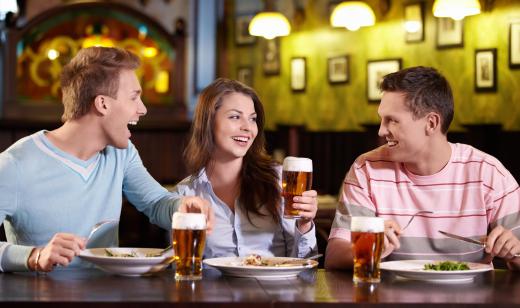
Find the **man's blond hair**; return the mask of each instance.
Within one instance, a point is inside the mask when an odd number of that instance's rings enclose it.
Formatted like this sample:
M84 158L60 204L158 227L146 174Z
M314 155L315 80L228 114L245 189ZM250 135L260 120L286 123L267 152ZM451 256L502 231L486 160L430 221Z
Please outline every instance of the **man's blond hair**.
M64 112L62 116L62 122L74 119L78 119L88 113L95 98L99 95L104 95L116 98L119 85L119 79L121 70L125 69L134 70L138 68L140 64L140 60L136 55L129 51L118 48L96 47L81 49L78 53L63 69L61 77L62 100L64 107Z

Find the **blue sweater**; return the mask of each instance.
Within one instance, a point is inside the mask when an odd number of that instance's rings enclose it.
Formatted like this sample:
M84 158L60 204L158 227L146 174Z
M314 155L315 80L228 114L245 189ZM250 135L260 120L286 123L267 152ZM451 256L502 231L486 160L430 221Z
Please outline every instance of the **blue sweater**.
M18 141L0 155L0 223L4 223L8 243L0 242L0 271L28 271L26 262L31 251L35 246L42 246L48 243L54 234L59 232L72 233L80 236L87 237L93 225L101 220L112 219L120 220L122 202L122 194L140 211L147 215L151 222L165 229L170 229L172 213L178 208L178 200L152 178L145 168L134 145L130 141L127 149L119 149L109 146L85 162L55 147L47 138L43 130ZM88 247L109 247L118 245L117 227L113 227L98 238L94 238ZM70 266L85 266L79 258L74 258Z

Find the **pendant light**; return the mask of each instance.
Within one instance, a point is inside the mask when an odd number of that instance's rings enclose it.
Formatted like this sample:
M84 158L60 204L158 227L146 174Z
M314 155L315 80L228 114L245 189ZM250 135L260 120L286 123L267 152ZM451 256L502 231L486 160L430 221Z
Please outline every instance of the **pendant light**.
M480 4L478 0L436 0L433 5L433 15L436 17L449 17L455 20L460 20L467 16L473 15L480 14L481 10Z
M257 36L261 36L267 39L272 39L279 36L286 36L290 34L291 30L291 26L289 22L285 16L281 12L276 12L273 8L273 4L272 0L265 0L265 10L261 12L254 16L249 25L249 31L250 35Z
M344 27L351 31L357 31L360 27L371 26L375 24L375 15L372 9L365 3L361 1L345 1L336 6L331 15L330 22L333 27Z
M272 39L279 36L286 36L290 34L291 28L289 22L285 16L278 12L271 11L267 12L261 12L254 16L249 25L249 33L254 36L261 36L267 39Z

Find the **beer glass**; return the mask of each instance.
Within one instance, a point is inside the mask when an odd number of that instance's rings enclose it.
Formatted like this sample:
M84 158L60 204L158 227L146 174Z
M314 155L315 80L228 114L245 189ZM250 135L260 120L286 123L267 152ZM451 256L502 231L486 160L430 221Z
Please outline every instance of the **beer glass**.
M353 273L353 279L354 283L375 283L380 282L380 262L384 240L384 219L379 217L351 217L351 240L354 266Z
M202 277L202 257L204 249L206 234L206 219L204 214L198 213L183 213L175 212L172 218L172 236L174 255L174 262L176 266L175 271L175 280L200 280Z
M287 156L283 161L282 182L282 195L285 201L284 210L284 218L297 218L301 217L298 211L293 208L293 196L301 196L303 192L311 189L312 183L312 160L308 158L296 157Z
M378 283L354 283L353 287L354 291L354 301L357 303L375 303L379 302L378 287Z

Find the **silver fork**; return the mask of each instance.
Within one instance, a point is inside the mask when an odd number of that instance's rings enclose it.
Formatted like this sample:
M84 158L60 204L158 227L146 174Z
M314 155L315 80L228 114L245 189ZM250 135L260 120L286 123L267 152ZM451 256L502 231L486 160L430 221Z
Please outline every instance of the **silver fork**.
M88 242L94 233L102 226L109 223L115 223L119 221L117 220L104 220L95 224L92 228L87 238L86 243L88 243Z
M422 214L433 214L433 212L431 211L426 210L422 210L413 214L407 223L402 229L401 227L401 232L405 230L411 223L417 215Z

